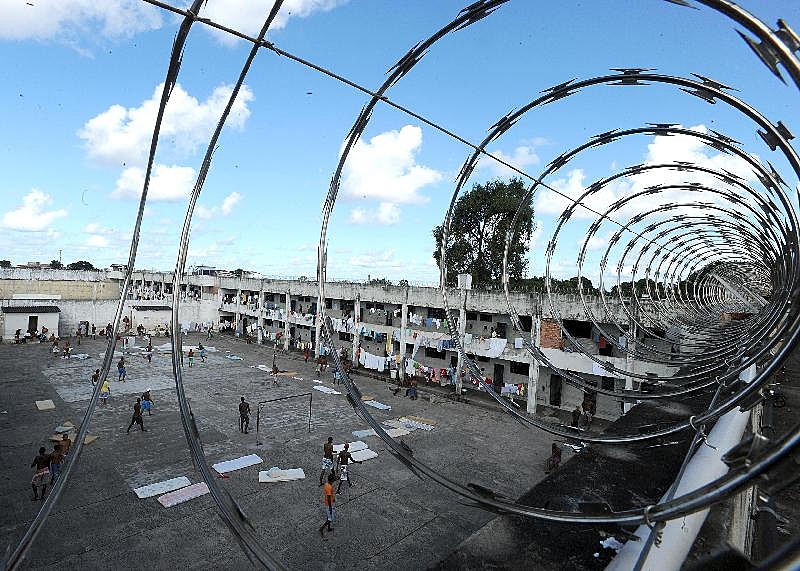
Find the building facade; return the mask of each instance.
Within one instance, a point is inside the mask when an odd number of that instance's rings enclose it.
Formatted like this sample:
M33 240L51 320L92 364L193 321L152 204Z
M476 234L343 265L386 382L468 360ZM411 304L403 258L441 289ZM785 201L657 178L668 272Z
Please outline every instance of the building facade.
M480 390L476 383L458 374L459 356L448 327L463 332L464 349L495 389L532 415L540 405L568 411L590 400L599 418L614 419L624 413L624 404L613 396L583 391L534 358L524 346L526 341L539 347L556 367L579 374L586 381L608 390L631 387L631 379L611 377L593 358L642 375L669 376L673 371L663 364L634 360L603 336L626 334L612 323L629 323L622 304L604 307L599 298L589 298L585 308L578 295L559 295L553 304L539 293L512 294L509 300L520 317L520 331L512 325L505 296L500 292L454 290L447 292L451 305L453 323L449 323L441 292L437 288L386 286L347 282L328 282L325 287L325 298L320 300L317 282L307 281L224 277L206 272L186 276L175 286L172 273L135 271L123 312L132 329L141 325L154 334L169 329L170 310L175 294L181 299L179 320L184 330L213 329L251 338L254 342L321 354L322 310L331 320L334 346L345 349L355 365L401 381L413 375L421 382L434 382L468 392ZM100 328L113 321L124 278L123 271L85 272L15 268L0 270L0 304L4 307L31 305L51 305L60 308L59 335L71 335L86 320ZM637 344L664 350L662 339L649 339L638 333ZM602 333L587 316L587 308L601 318Z

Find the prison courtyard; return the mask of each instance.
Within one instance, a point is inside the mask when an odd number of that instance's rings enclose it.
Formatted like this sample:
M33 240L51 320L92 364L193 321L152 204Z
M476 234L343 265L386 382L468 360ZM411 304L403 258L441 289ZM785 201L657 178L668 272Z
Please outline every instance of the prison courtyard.
M191 368L184 365L186 391L210 464L256 454L263 462L227 473L218 482L233 495L274 557L290 569L422 569L435 565L495 515L464 503L456 495L409 471L387 451L378 436L355 437L352 432L369 428L348 403L345 396L313 389L316 385L346 393L342 385L334 385L332 370L316 375L311 360L220 334L209 340L193 332L184 344L204 343L209 349L207 363L197 358ZM251 564L218 513L208 493L166 509L155 497L139 498L133 489L184 476L193 483L202 481L190 458L179 414L169 351L157 349L150 364L138 350L128 352L127 380L119 383L114 365L109 373L111 395L106 406L98 406L90 425L91 443L84 447L68 485L31 550L25 566L32 569L195 568L251 568ZM84 359L52 357L49 343L0 344L0 442L2 446L2 503L0 525L3 546L15 546L42 504L31 500L31 462L41 445L53 449L49 439L57 427L81 422L92 392L91 374L102 365L105 340L84 339L74 353L89 355ZM410 416L430 421L431 430L416 429L401 437L419 459L457 482L474 483L514 499L542 480L552 441L546 434L525 433L505 414L488 406L456 402L420 388L420 399L410 400L385 381L353 375L363 394L391 409L374 409L373 416L383 423ZM321 538L318 529L325 519L319 478L323 443L330 435L336 443L362 441L378 456L351 467L352 488L345 485L337 496L335 531ZM126 434L135 400L149 387L154 401L152 416L144 414L145 433L135 427ZM259 483L258 473L271 468L302 469L306 478L287 482ZM239 432L237 405L243 395L253 408L249 434ZM265 369L272 365L273 353L282 372L276 387ZM296 395L304 395L261 405L258 432L256 425L257 403ZM53 400L53 410L38 410L36 401ZM154 348L170 339L153 339ZM565 448L564 461L573 454Z

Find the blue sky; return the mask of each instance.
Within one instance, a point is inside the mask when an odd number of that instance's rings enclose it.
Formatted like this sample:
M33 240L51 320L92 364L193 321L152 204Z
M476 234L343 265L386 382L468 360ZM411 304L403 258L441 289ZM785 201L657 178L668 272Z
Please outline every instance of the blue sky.
M16 264L61 258L66 263L85 258L100 267L126 262L155 111L177 25L176 16L133 0L59 2L0 0L0 124L4 138L0 161L0 257ZM659 0L537 2L513 0L486 19L441 40L389 93L391 99L478 143L497 119L537 97L540 91L567 80L605 74L610 67L643 67L674 75L703 74L741 90L737 94L771 119L799 129L796 88L779 83L752 55L730 21L704 8L690 10ZM221 139L192 226L189 262L232 269L241 267L271 276L314 276L322 205L344 139L368 96L266 50L256 60ZM453 192L455 178L470 149L393 108L379 107L345 170L343 185L329 228L329 277L344 279L371 276L431 283L437 280L431 229L442 221ZM160 141L136 267L169 270L174 266L187 197L212 131L250 46L194 24ZM467 1L292 0L268 37L278 46L371 88L379 87L387 71L407 50L454 18ZM748 151L778 163L755 135L754 129L721 105L712 106L673 88L652 86L631 88L598 87L533 111L488 148L534 176L565 150L615 126L637 127L649 122L671 122L700 130L717 129L739 140ZM683 137L638 137L586 154L546 182L576 197L582 187L627 165L680 158L748 174L736 161ZM261 0L209 0L205 16L255 35L272 3ZM530 255L531 274L544 272L544 249L565 202L545 190L536 196L535 234ZM560 277L575 276L575 256L591 218L577 216L563 231L551 270ZM741 3L772 26L780 16L800 29L800 5L793 0ZM596 258L612 229L604 229L590 245L589 277L597 280ZM471 182L484 182L509 173L483 160ZM649 181L629 181L596 200L597 208Z

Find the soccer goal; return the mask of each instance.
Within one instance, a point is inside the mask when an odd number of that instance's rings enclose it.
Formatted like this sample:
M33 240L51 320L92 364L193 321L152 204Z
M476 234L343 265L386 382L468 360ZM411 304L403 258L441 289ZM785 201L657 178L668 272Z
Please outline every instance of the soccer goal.
M262 444L261 437L262 428L267 429L285 428L293 425L297 426L302 419L304 425L307 424L307 432L311 432L313 394L310 392L260 401L257 404L256 427L256 435L257 445ZM307 421L305 421L305 414L300 412L297 407L283 407L279 405L276 410L270 410L270 415L262 414L262 409L266 408L275 409L277 404L283 401L289 401L292 399L304 399L308 397L308 410Z

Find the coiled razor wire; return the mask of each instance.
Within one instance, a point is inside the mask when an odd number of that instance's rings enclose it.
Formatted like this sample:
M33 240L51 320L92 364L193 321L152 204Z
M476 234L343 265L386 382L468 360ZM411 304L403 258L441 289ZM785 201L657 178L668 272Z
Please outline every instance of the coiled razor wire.
M800 334L797 197L770 163L763 165L729 136L712 131L713 136L666 123L604 133L554 159L538 178L486 151L486 145L508 132L524 114L598 86L668 85L711 103L723 102L753 123L772 152L779 149L796 176L800 176L800 161L788 141L793 137L782 123L773 124L744 102L726 93L731 89L704 76L686 78L656 74L647 69L621 68L616 73L554 86L520 110L500 118L480 145L393 101L386 95L440 39L486 18L510 0L480 0L464 8L454 20L411 49L390 70L387 79L375 92L264 40L283 0L276 0L257 38L198 16L203 0L195 0L186 11L157 0L143 1L183 16L172 50L154 131L125 277L101 371L105 380L113 358L116 336L134 268L147 193L165 107L178 76L185 42L195 21L254 44L208 146L187 209L174 273L173 291L179 288L185 267L193 211L210 168L213 151L236 96L260 48L264 48L371 96L348 134L323 207L317 266L318 298L325 299L328 224L337 196L345 163L378 104L392 106L473 150L460 172L443 225L440 288L448 316L447 325L469 375L519 423L565 438L612 445L647 440L693 428L692 450L701 438L704 424L739 406L757 404L767 381L797 344ZM557 250L559 234L579 208L598 217L588 226L577 258L579 296L586 316L614 347L626 351L631 358L679 367L680 373L661 379L620 368L582 351L607 372L627 378L625 389L605 389L555 365L530 337L522 334L524 347L538 363L546 365L576 387L631 402L705 392L716 386L709 410L670 427L641 434L591 437L520 414L497 394L465 350L446 283L447 240L457 198L481 157L487 157L531 181L506 238L502 283L512 323L518 332L525 332L509 292L508 253L523 211L542 187L571 203L563 212L546 251L546 284L549 313L569 342L580 348L565 326L555 303L550 265ZM360 391L343 366L334 339L332 322L321 303L322 338L347 389L347 401L385 443L392 454L417 476L426 476L485 510L566 523L632 525L646 523L657 524L701 510L741 490L796 450L800 442L800 425L749 455L746 467L734 467L724 476L688 494L650 506L598 515L535 508L510 501L482 488L456 483L419 460L405 442L391 438L363 404ZM691 137L747 163L762 185L756 189L734 173L686 162L629 166L613 176L591 183L576 200L546 182L579 154L624 138L641 136L678 135ZM175 296L172 307L172 363L181 417L191 455L223 518L252 562L271 570L283 568L263 547L243 511L227 491L220 488L206 460L196 422L184 392L179 314L180 300ZM800 88L800 38L780 19L775 31L728 0L666 0L682 6L703 5L733 20L756 38L738 32L760 60L783 82L783 72ZM5 564L5 569L17 569L71 477L99 397L101 382L96 385L76 438L71 457L33 522ZM589 206L592 197L618 179L634 177L648 171L700 173L720 184L710 185L691 181L654 185L617 201L602 213ZM607 227L615 228L600 262L599 313L593 311L582 281L589 242ZM667 342L675 328L688 334L678 355L638 344L637 330ZM626 324L616 318L602 281L612 259L617 259L616 305L622 307ZM681 199L628 213L635 199L680 191ZM759 310L748 319L719 326L720 313L751 313L755 306ZM632 267L632 297L623 296L622 274L626 264ZM759 369L754 382L740 382L739 374L754 365ZM635 278L643 274L645 292ZM664 389L667 380L681 385Z

